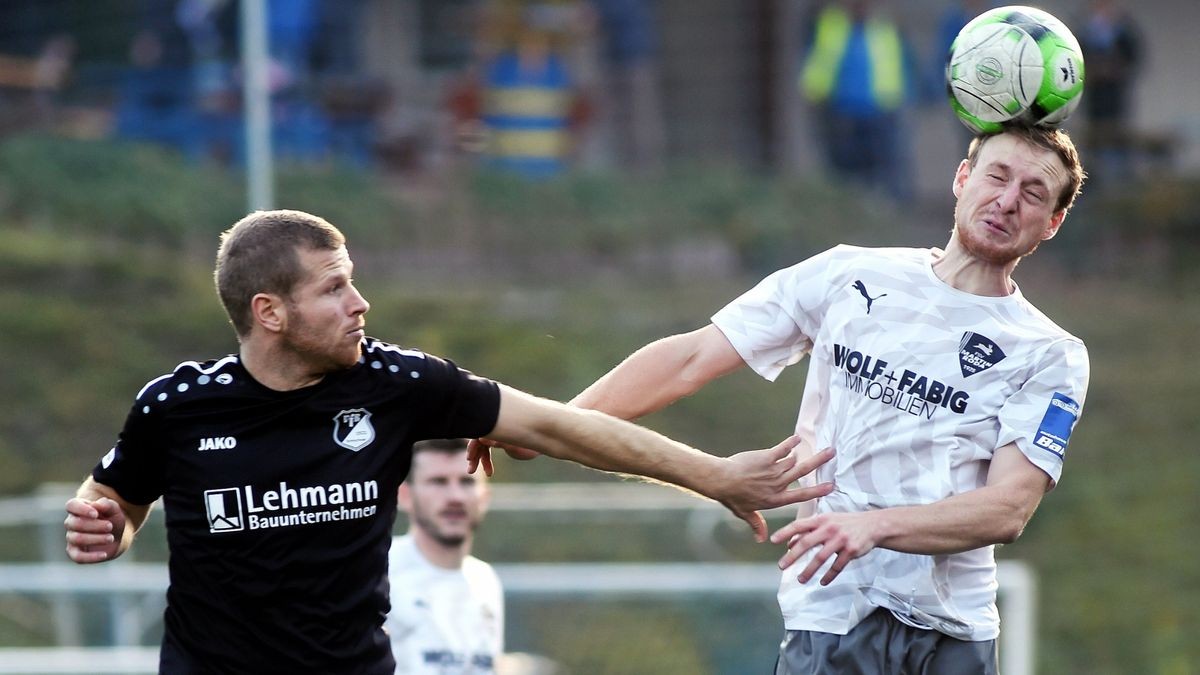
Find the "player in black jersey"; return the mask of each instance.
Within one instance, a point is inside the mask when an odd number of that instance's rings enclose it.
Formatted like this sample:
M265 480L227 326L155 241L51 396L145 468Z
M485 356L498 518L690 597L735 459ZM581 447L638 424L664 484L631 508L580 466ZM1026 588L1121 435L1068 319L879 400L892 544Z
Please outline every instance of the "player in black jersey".
M436 438L487 437L600 469L640 475L675 484L716 499L750 524L761 541L766 524L756 511L825 495L830 487L789 488L793 481L817 467L818 461L797 462L791 455L792 438L773 448L719 459L613 417L541 399L476 376L443 359L364 336L364 317L370 306L352 283L352 264L341 233L323 219L293 210L250 213L222 236L215 274L217 289L238 336L239 354L204 362L186 362L146 385L138 394L115 446L105 455L66 506L67 555L81 565L111 560L127 550L155 500L163 499L170 556L170 575L160 667L162 673L393 673L394 664L382 625L388 609L387 558L398 486L409 470L413 442Z

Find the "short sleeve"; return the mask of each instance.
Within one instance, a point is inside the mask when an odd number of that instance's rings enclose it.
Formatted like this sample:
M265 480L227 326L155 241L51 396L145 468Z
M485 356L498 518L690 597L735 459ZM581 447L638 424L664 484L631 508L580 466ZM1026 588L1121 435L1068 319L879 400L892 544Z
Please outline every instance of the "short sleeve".
M1047 473L1056 485L1059 480L1070 437L1082 413L1089 379L1089 361L1086 349L1082 343L1074 339L1065 339L1054 342L1039 360L1032 375L1018 391L1006 401L999 413L1000 431L998 447L1014 442L1030 461Z
M418 435L423 438L473 438L487 436L494 428L498 417L500 401L499 386L493 381L477 376L447 360L430 355L425 355L421 369L421 389L419 401L424 409L423 414L419 416Z
M774 272L754 287L718 311L710 320L723 333L746 363L763 378L774 381L785 367L797 363L810 351L821 324L831 288L830 278L833 261L845 247L838 247L821 253L793 266Z
M162 449L157 441L161 439L160 429L161 425L156 410L145 401L138 399L133 405L115 444L93 469L92 476L96 481L112 488L125 500L134 504L151 504L163 494L165 465Z

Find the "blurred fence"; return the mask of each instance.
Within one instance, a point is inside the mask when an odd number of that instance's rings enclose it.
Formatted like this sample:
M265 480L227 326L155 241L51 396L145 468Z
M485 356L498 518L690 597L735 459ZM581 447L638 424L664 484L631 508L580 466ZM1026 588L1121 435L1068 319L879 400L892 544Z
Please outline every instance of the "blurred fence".
M55 646L9 646L0 649L0 674L83 673L151 673L157 671L157 654L168 575L164 562L139 562L131 556L104 565L76 566L62 559L62 506L69 494L64 486L49 486L35 496L0 500L0 528L35 525L43 532L44 562L0 564L0 616L28 624L32 617L41 617L53 625L44 628ZM547 563L499 563L494 566L505 587L508 617L509 650L530 650L530 645L521 644L521 617L540 605L564 602L591 607L626 601L667 605L680 602L753 602L755 619L742 612L734 620L756 623L752 633L769 645L781 631L773 600L780 573L772 565L755 562L555 562ZM667 514L682 518L693 557L699 560L722 556L716 527L733 519L721 506L670 489L639 483L494 484L493 511L540 517L550 513L557 520L627 520L631 514ZM1001 560L999 572L1001 614L1004 626L999 649L1002 675L1031 675L1034 671L1036 588L1034 574L1024 563ZM770 519L791 518L791 509L777 509L767 514Z

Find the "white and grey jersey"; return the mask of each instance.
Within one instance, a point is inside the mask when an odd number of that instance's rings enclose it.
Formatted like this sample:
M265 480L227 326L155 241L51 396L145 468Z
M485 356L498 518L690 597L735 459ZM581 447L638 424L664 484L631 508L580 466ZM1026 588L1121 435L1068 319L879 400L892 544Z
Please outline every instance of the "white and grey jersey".
M812 357L795 432L814 449L835 448L835 458L817 471L816 481L834 481L836 491L815 503L816 512L846 512L931 503L984 486L993 452L1011 443L1055 482L1059 480L1069 438L1083 406L1088 380L1088 356L1083 343L1051 322L1016 290L1006 297L985 297L962 292L941 281L933 271L931 249L874 249L840 246L773 274L714 315L713 320L750 367L769 381L808 353ZM914 626L933 628L964 640L988 640L998 636L996 569L991 546L953 555L928 556L878 549L850 563L830 586L795 581L811 554L784 572L779 595L787 629L844 634L876 607L886 607Z
M391 607L385 625L390 637L398 674L429 675L487 675L495 672L504 642L504 606L501 582L490 564L468 555L459 569L447 569L435 566L422 555L410 534L394 538L389 557L389 570Z

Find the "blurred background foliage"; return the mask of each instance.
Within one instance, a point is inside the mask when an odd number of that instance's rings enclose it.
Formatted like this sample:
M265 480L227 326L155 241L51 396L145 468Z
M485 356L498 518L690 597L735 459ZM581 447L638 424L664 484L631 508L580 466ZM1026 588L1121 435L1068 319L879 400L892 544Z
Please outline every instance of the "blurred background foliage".
M822 184L719 168L692 168L653 180L585 175L533 184L495 175L462 172L443 185L413 185L368 174L285 168L279 177L278 204L322 214L347 232L360 287L371 301L370 334L447 357L480 374L553 398L568 399L634 349L657 337L701 326L713 312L768 273L839 242L873 245L942 245L950 227L951 201L902 211ZM1191 673L1200 663L1199 501L1196 496L1200 396L1193 356L1200 327L1200 223L1192 206L1200 184L1195 178L1162 178L1117 192L1084 196L1060 235L1017 270L1024 293L1050 316L1089 344L1093 383L1061 485L1048 496L1022 539L998 554L1031 562L1039 575L1039 667L1045 673ZM171 154L142 147L19 136L0 147L0 495L28 494L45 482L77 482L110 446L136 390L183 360L214 357L237 349L210 282L217 234L243 214L245 198L237 177L184 164ZM623 672L604 660L611 648L594 636L607 635L653 673L738 672L720 665L721 622L763 611L778 621L776 608L630 602L601 606L586 615L572 603L537 610L514 605L514 640L554 646L573 673ZM719 454L771 445L790 433L803 384L803 364L770 385L743 371L644 421L660 431ZM481 534L476 553L495 562L689 559L678 525L668 520L617 526L564 524L497 515ZM526 463L501 462L498 481L612 480L571 465L541 459ZM773 564L778 553L731 527L723 536L737 559ZM40 560L35 534L0 543L0 553L8 560ZM769 668L776 634L738 637L754 645ZM160 537L146 536L139 557L151 560L164 555ZM29 643L20 626L0 626L4 642ZM670 656L670 663L650 665L653 654Z

